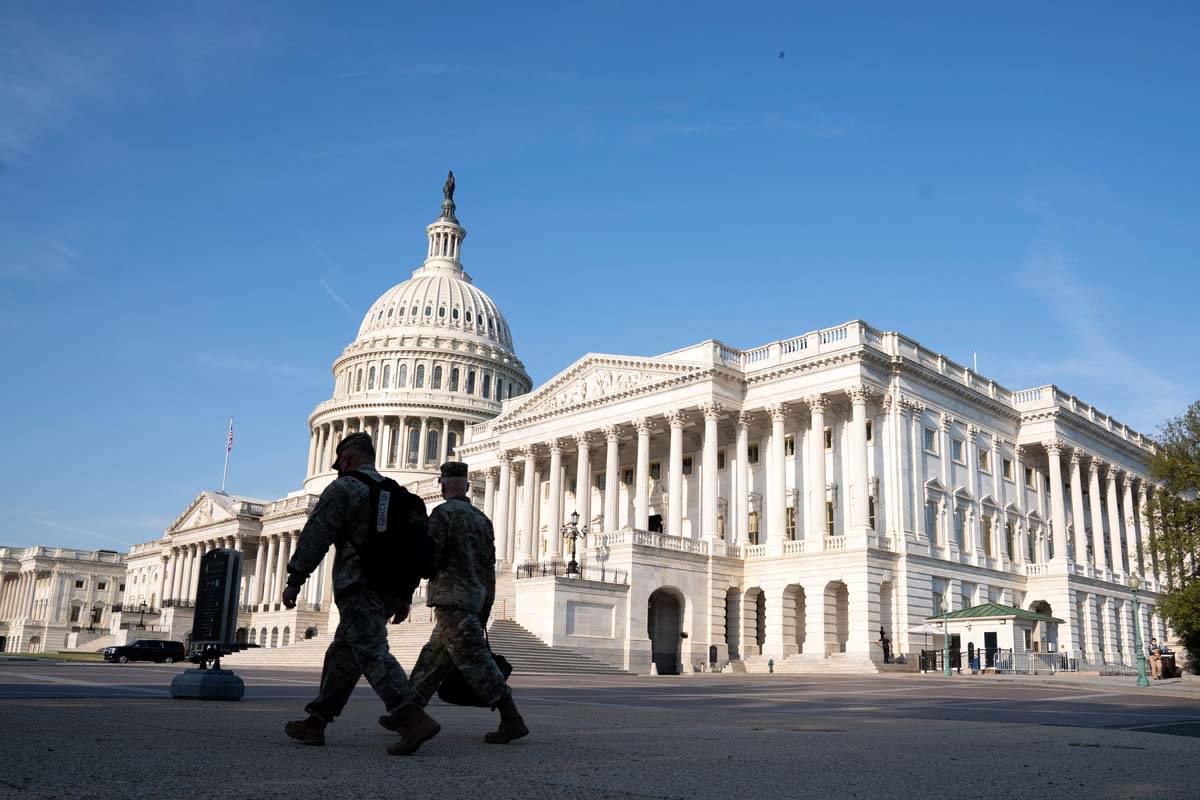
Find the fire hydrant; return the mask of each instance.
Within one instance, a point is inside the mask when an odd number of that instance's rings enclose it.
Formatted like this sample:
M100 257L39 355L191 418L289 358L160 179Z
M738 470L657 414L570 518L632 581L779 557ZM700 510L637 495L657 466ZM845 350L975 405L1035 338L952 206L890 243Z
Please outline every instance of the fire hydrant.
M773 674L774 670L774 661L775 660L771 659L768 661L768 665L769 673Z

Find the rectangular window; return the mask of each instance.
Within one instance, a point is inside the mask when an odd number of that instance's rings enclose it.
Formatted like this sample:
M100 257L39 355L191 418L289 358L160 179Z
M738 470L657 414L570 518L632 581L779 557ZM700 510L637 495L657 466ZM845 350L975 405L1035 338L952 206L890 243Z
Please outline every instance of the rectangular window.
M634 478L634 470L631 468L626 468L622 470L622 483L628 486L633 484Z
M1012 460L1005 458L1002 463L1003 476L1005 480L1012 481L1014 478L1014 464Z
M954 438L952 440L952 457L955 462L960 463L965 463L964 456L964 442L962 439Z
M1011 560L1015 560L1015 531L1013 523L1007 523L1005 527L1006 531L1006 547L1007 557Z
M834 503L831 501L827 501L826 506L826 533L830 536L834 535L834 526L835 522Z
M1027 537L1027 560L1032 563L1037 563L1036 550L1036 539L1032 532Z
M980 472L989 473L989 475L991 471L990 462L990 451L982 448L978 449L979 464Z
M70 613L70 623L77 623L80 618L81 606L72 606Z
M689 475L693 474L693 459L690 455L682 458L682 475Z
M1034 470L1030 467L1027 467L1024 469L1025 485L1030 489L1036 489Z
M724 470L726 467L726 451L722 449L718 451L718 470Z
M747 458L748 464L756 464L759 460L759 444L750 444L748 447L748 454Z
M785 434L784 439L784 456L795 456L795 440L793 434Z
M78 589L83 589L84 587L84 581L82 580L76 580L75 583L75 588Z
M938 615L945 611L943 594L936 591L932 593L931 602L932 617Z
M759 543L759 517L757 511L751 511L748 515L748 538L750 543L756 545Z
M937 443L938 439L936 429L926 427L923 430L923 447L925 452L937 455Z
M548 482L542 483L542 497L544 500L549 498L549 492L550 486Z
M593 477L593 486L600 491L604 491L606 484L606 472L596 472Z
M119 586L118 591L120 592L124 592L126 587L124 583L120 583Z
M992 518L984 515L981 519L981 532L985 554L989 558L993 557L992 535L993 531Z
M926 502L925 507L925 527L927 535L931 543L939 545L941 544L937 503L931 500Z
M954 514L954 534L957 545L960 550L964 549L965 535L965 525L966 513L964 508L956 508Z
M569 491L572 495L576 495L579 493L577 492L578 484L577 479L573 478L570 480Z
M876 526L875 498L872 496L868 496L868 522L870 530L875 530Z
M97 590L100 591L105 591L107 587L107 583L105 582L99 582L97 586Z
M661 462L659 461L650 462L649 471L650 478L656 481L661 481Z
M865 439L867 443L873 442L873 424L871 420L867 420L865 424Z
M824 428L824 447L826 451L832 451L833 447L833 432L831 428Z
M1024 648L1026 652L1032 651L1032 630L1027 628L1023 632Z
M796 537L796 511L795 507L787 507L785 520L786 528L786 535L789 540L794 540Z

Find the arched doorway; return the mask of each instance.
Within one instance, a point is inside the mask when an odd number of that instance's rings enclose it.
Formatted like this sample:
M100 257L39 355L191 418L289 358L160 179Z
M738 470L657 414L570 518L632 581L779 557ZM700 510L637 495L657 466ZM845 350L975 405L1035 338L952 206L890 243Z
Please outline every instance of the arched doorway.
M1048 623L1040 621L1035 623L1033 635L1033 650L1038 651L1045 651L1053 649L1056 637L1054 627ZM1052 607L1046 600L1035 600L1030 605L1030 610L1036 613L1052 616Z
M658 589L650 595L648 602L648 636L651 641L652 659L659 674L679 674L679 655L681 639L683 608L682 599L673 592L666 589Z
M279 629L275 627L271 629L270 636L270 647L274 648L279 646Z
M739 644L741 623L741 590L735 586L727 591L725 601L725 641L728 651L730 660L736 660L740 658Z
M880 584L879 595L879 614L880 626L894 643L896 639L895 611L893 602L894 590L892 581L884 581Z
M281 646L286 647L291 643L290 634L290 626L285 626L282 631Z
M831 581L825 588L825 639L828 653L842 653L846 652L849 634L848 589L842 581Z
M257 629L250 629L248 639L248 643L256 645L258 637L257 633Z
M246 628L238 628L235 635L235 642L239 644L244 644L248 643L248 632Z
M785 611L784 626L784 638L785 644L795 644L795 653L803 653L806 636L806 627L805 616L806 610L805 593L802 586L793 584L786 587L783 594L783 607ZM790 615L792 620L787 620Z
M742 600L742 657L760 655L765 641L765 595L762 589L755 587L746 591Z
M269 647L268 635L268 631L266 627L263 627L260 632L258 642L261 647Z
M29 640L28 651L32 653L41 653L42 641L40 635L33 635Z

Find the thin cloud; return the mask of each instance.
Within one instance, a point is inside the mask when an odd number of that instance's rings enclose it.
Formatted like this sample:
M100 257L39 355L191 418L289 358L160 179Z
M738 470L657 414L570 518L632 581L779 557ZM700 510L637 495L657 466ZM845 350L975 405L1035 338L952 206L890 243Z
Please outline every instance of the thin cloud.
M320 284L332 299L346 311L349 316L354 316L354 313L349 304L332 289L324 279L319 279Z
M657 138L678 136L689 137L713 137L770 132L792 133L813 138L838 138L849 134L853 131L851 125L819 120L806 120L782 118L774 115L768 115L761 118L736 122L694 121L688 122L654 123L639 127L636 134L642 138Z
M24 282L46 277L68 276L75 272L78 255L76 250L64 242L42 238L32 241L6 242L0 239L0 281L17 281Z
M313 379L317 378L322 374L312 368L279 361L275 361L232 354L221 354L202 351L195 354L196 362L200 365L225 371L231 371L261 376Z
M84 536L94 539L124 547L124 541L112 535L91 529L36 517L32 517L31 522L52 529Z
M1052 381L1061 386L1064 377L1076 377L1100 385L1113 387L1126 401L1126 422L1149 434L1165 418L1177 413L1186 406L1187 393L1181 384L1161 374L1148 365L1143 355L1126 352L1110 338L1105 324L1113 315L1109 296L1092 282L1084 281L1072 266L1069 256L1061 247L1044 246L1033 249L1016 276L1017 285L1038 299L1063 328L1075 353L1063 359L1032 362L1024 371L1036 380ZM1102 408L1105 412L1121 418L1117 412Z

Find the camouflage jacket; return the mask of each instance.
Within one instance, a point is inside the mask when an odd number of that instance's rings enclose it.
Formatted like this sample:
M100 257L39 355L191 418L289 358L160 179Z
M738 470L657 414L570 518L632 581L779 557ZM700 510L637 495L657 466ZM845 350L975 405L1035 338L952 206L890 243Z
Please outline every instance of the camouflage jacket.
M428 606L446 606L479 612L485 617L490 613L495 594L495 550L493 526L489 519L465 498L453 498L436 507L430 515L428 531L436 549L435 557L436 573L426 586L427 602Z
M339 477L324 490L310 514L302 532L294 554L287 565L288 585L300 586L320 564L332 544L336 546L332 571L332 578L335 598L350 586L363 582L364 578L356 543L363 543L368 535L371 514L369 486L349 475ZM381 477L372 465L364 465L357 469L378 481ZM419 523L424 524L424 511L421 507L422 518Z

